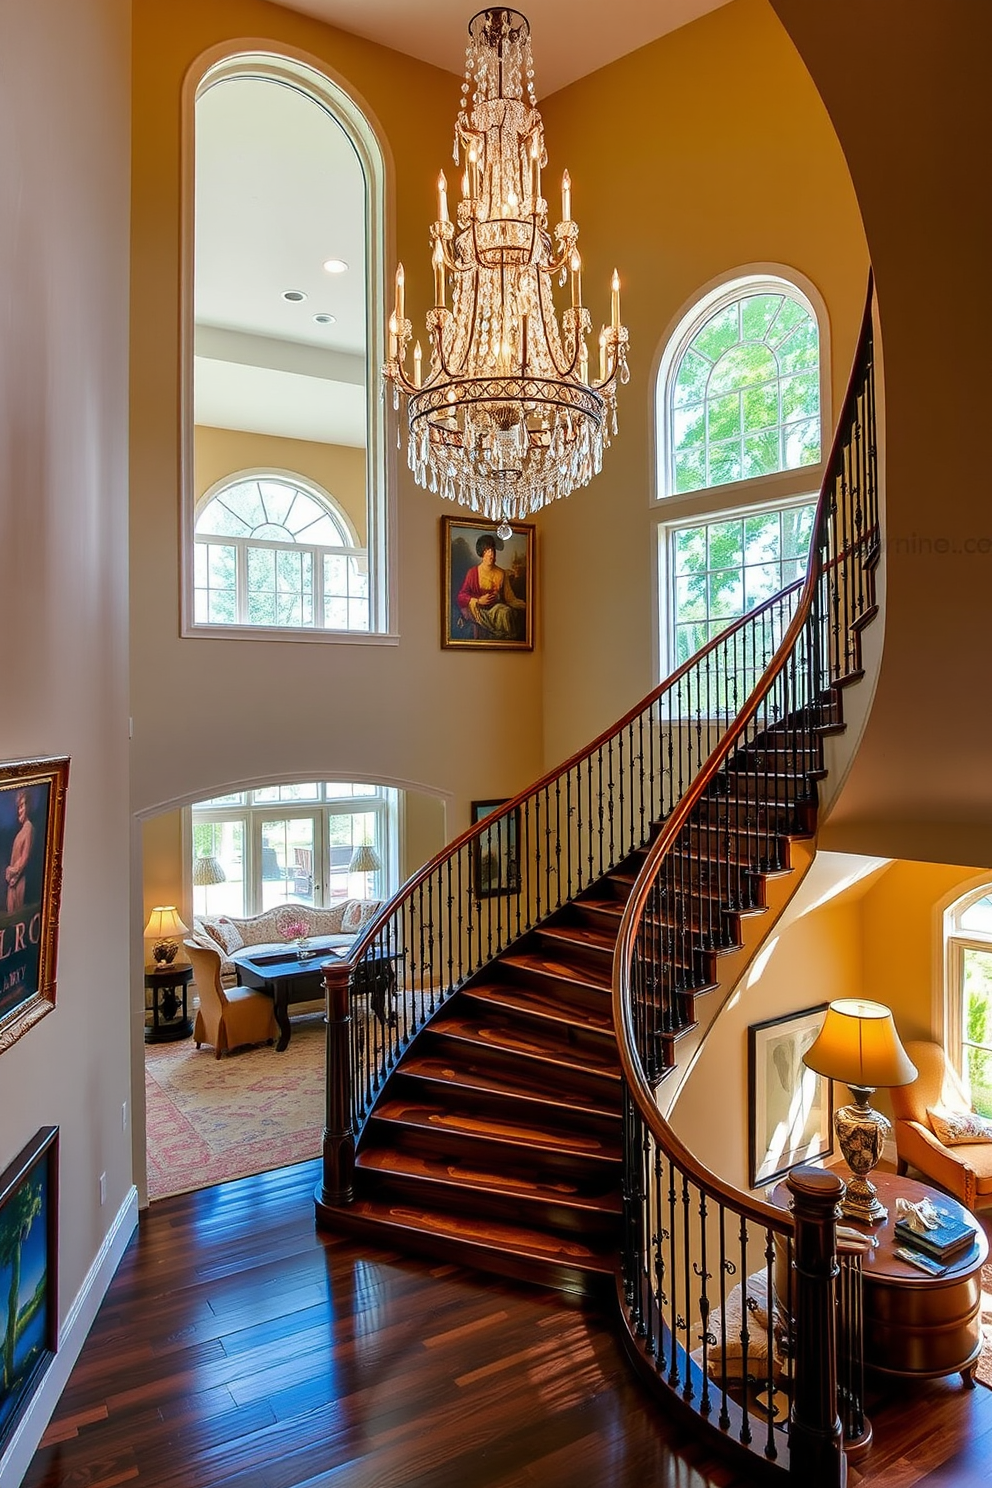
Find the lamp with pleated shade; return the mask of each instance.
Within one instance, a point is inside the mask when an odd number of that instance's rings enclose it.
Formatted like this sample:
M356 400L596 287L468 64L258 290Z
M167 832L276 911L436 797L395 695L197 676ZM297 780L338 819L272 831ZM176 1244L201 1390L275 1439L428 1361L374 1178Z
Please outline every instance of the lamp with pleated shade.
M367 877L376 873L382 868L382 862L375 848L369 844L362 844L355 848L349 863L349 873L361 873L366 875L365 898L372 898L372 893Z
M156 906L151 910L149 918L144 930L144 938L154 940L153 953L156 964L167 965L174 961L178 948L178 941L177 937L188 932L188 928L181 919L175 906Z
M870 1097L875 1089L901 1086L914 1081L918 1072L899 1040L890 1008L878 1003L844 998L829 1005L820 1033L803 1056L804 1063L816 1072L849 1085L855 1104L837 1109L834 1120L839 1145L852 1173L841 1208L845 1215L871 1224L885 1219L887 1215L868 1176L878 1162L891 1125L885 1116L871 1108Z
M226 881L226 874L217 857L212 855L203 855L196 858L193 869L193 884L197 887L204 887L218 884Z

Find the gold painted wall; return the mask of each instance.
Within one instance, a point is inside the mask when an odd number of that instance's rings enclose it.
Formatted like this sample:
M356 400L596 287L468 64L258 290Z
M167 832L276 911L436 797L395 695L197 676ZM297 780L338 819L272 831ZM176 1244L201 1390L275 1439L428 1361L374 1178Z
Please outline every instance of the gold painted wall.
M295 473L307 477L332 495L349 516L356 529L359 545L364 546L366 539L366 457L362 449L197 425L194 431L194 485L197 498L218 481L241 471L268 468Z
M780 264L805 274L821 292L829 314L834 407L842 400L864 302L869 266L863 230L847 167L826 111L785 32L764 0L738 0L582 80L543 103L550 162L543 179L553 208L558 206L555 184L566 165L572 178L573 213L580 226L584 294L596 331L609 316L609 278L615 264L621 274L623 319L631 331L630 382L618 396L620 430L596 480L540 517L544 542L544 709L547 764L558 761L620 716L656 683L654 590L657 548L655 383L658 360L675 322L710 281L744 265ZM542 37L533 37L538 90Z

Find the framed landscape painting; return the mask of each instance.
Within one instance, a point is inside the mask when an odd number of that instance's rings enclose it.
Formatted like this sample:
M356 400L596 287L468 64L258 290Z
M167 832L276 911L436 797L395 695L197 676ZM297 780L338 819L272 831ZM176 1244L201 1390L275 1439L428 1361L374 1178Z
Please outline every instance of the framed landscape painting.
M749 1153L750 1186L755 1189L775 1182L797 1164L820 1161L833 1152L832 1081L810 1070L801 1060L819 1033L827 1008L826 1003L748 1027Z
M533 650L534 574L534 524L516 523L506 540L498 535L494 524L475 519L442 517L441 521L442 643L443 648Z
M0 1318L2 1322L2 1370L0 1374L0 1454L3 1450L56 1352L58 1344L57 1284L58 1240L58 1127L45 1127L30 1142L0 1176Z
M58 932L62 876L63 833L69 762L66 757L0 765L0 996L0 1052L10 1046L55 1005Z
M520 811L517 807L507 813L500 813L498 809L506 803L504 799L473 801L470 806L473 824L490 816L494 817L492 825L486 828L475 841L472 857L472 886L475 897L479 899L515 892L520 884L519 858Z

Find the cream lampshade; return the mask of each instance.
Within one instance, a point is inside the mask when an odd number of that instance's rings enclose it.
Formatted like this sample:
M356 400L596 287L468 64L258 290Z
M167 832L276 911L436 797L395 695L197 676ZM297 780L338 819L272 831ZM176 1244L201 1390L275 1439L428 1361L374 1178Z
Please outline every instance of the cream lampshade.
M175 906L157 906L152 909L144 931L144 938L154 940L153 955L156 963L166 965L174 961L178 948L177 937L187 932L188 928L181 919Z
M870 1106L870 1097L876 1088L889 1088L910 1083L918 1073L899 1040L890 1009L876 1002L846 999L830 1003L820 1033L802 1059L814 1071L849 1085L855 1104L838 1109L834 1119L839 1145L852 1173L841 1208L846 1216L871 1223L885 1219L887 1214L867 1176L878 1163L891 1123Z

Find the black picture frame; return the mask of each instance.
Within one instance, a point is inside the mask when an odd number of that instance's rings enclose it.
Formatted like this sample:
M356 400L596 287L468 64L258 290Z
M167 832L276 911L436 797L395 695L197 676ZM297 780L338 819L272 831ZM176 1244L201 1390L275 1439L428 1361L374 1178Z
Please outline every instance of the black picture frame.
M802 1054L811 1046L823 1023L828 1004L824 1003L749 1026L748 1033L748 1091L749 1183L754 1189L775 1183L797 1164L822 1161L833 1153L833 1110L832 1081L803 1065Z
M0 1360L0 1452L1 1456L58 1349L58 1126L43 1127L0 1176Z
M520 882L519 852L520 834L520 810L518 806L505 813L499 811L508 798L471 801L471 820L473 825L491 816L496 819L474 839L472 855L472 892L477 900L517 892Z

